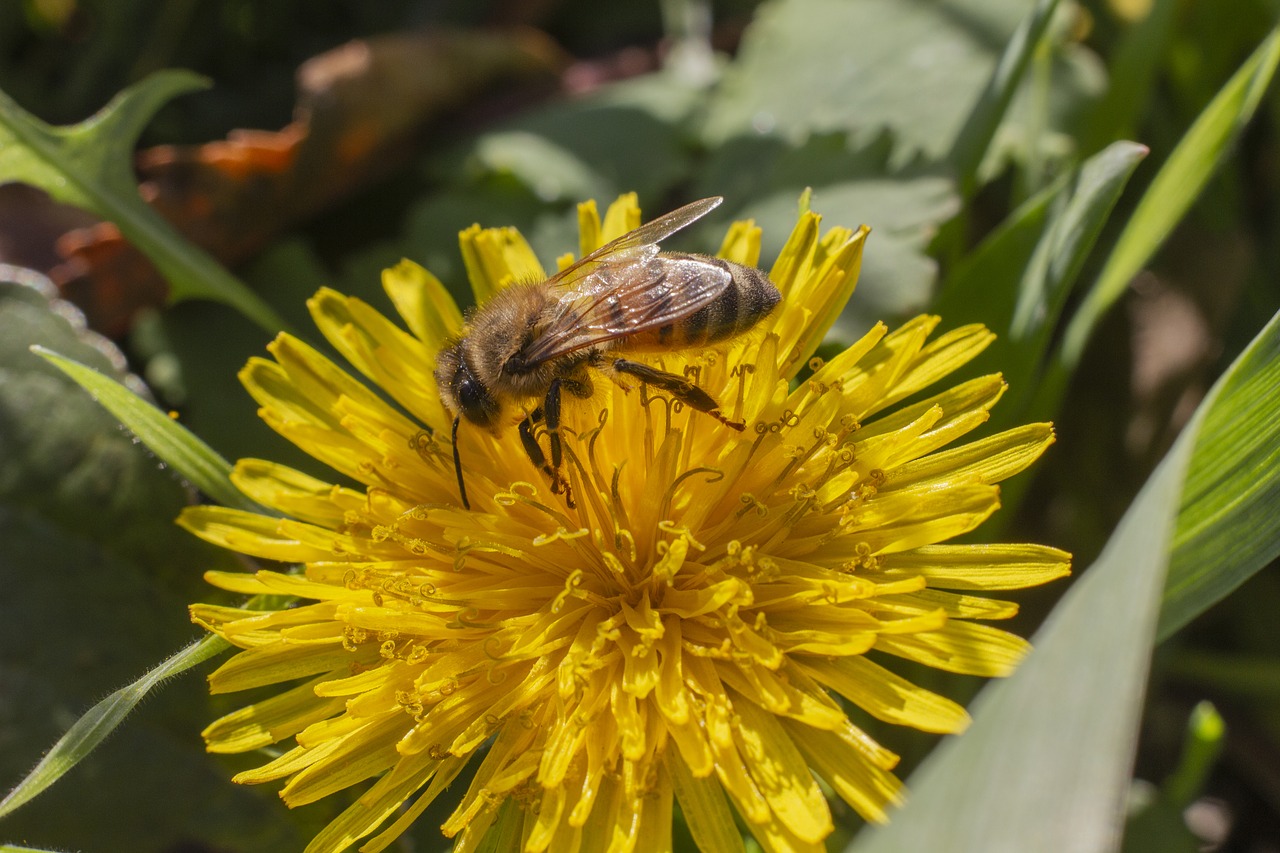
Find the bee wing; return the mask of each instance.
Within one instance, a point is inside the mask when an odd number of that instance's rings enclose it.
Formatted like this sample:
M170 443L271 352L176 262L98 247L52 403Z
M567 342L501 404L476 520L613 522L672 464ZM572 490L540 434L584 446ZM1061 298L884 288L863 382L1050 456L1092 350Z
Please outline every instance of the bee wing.
M729 286L732 276L726 269L696 257L655 256L638 262L629 258L616 262L611 258L602 262L580 285L561 297L557 314L523 351L525 364L533 366L578 350L661 327L683 319L715 299Z
M550 278L547 282L549 286L570 288L587 278L602 265L610 261L642 261L657 254L656 243L700 219L723 202L723 197L710 197L686 205L640 226L593 251Z

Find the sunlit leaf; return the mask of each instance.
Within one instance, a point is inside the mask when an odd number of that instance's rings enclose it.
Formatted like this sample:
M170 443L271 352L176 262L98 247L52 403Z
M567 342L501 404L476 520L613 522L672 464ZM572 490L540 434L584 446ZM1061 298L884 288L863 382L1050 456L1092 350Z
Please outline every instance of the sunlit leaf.
M50 127L22 109L7 95L0 91L0 184L18 181L36 186L57 200L82 208L112 223L161 270L170 283L172 299L200 297L226 302L272 332L284 326L270 307L208 255L183 239L163 218L140 199L132 171L132 148L143 128L160 107L175 96L206 86L203 78L189 72L167 71L155 74L121 93L92 118L71 127Z
M1204 422L1187 478L1159 626L1159 637L1165 638L1224 597L1280 554L1280 421L1275 400L1280 399L1280 315L1270 323L1245 356L1247 362L1225 380ZM1249 536L1240 536L1241 529L1251 531Z
M1028 10L1025 0L951 0L927 3L902 3L897 0L784 0L762 6L712 101L704 136L714 146L736 137L775 135L797 142L812 132L858 131L873 135L888 127L899 141L898 164L921 151L932 161L945 157L989 78L1008 39Z
M1068 375L1079 361L1090 334L1102 316L1170 234L1228 154L1244 126L1249 122L1269 85L1280 58L1280 30L1275 28L1203 111L1164 164L1131 217L1098 278L1068 326L1058 360L1063 373ZM1052 389L1060 390L1061 376Z
M994 416L1004 423L1025 419L1026 401L1035 393L1057 323L1073 285L1113 207L1137 164L1148 153L1146 147L1128 142L1116 142L1013 213L1008 223L992 235L955 273L934 308L954 327L967 322L983 322L999 334L996 342L982 359L982 368L1003 370L1011 390Z

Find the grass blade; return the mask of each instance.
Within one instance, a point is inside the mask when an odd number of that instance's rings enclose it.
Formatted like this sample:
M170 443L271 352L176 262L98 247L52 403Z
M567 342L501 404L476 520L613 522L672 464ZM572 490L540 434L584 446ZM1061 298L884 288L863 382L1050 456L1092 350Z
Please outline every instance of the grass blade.
M966 198L972 195L977 183L977 172L1014 95L1017 91L1036 47L1044 33L1058 4L1058 0L1038 0L1034 8L1021 23L1006 46L992 75L957 136L948 157L956 173L961 195Z
M1280 313L1273 318L1219 386L1214 404L1205 419L1187 477L1158 633L1162 640L1223 598L1280 554L1280 412Z
M207 636L174 655L134 682L116 691L86 712L49 751L29 774L0 802L0 817L9 814L45 790L100 744L141 700L155 687L163 681L205 661L230 647L221 637Z
M1249 122L1270 83L1280 57L1280 29L1274 29L1252 55L1212 100L1176 147L1135 210L1090 292L1069 324L1059 356L1060 367L1068 376L1078 363L1093 328L1180 221L1230 150L1245 125Z
M32 349L64 372L80 385L115 416L162 460L214 501L223 505L253 511L262 511L261 507L243 495L229 480L231 465L200 439L167 415L120 384L93 369L66 357L37 346Z

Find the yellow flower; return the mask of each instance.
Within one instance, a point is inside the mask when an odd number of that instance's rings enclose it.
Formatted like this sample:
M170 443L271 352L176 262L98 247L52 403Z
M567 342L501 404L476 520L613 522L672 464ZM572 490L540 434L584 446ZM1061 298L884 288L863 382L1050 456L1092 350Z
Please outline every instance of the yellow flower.
M244 459L235 467L235 485L282 518L216 507L187 509L180 523L208 541L257 557L303 565L302 573L208 574L209 582L230 592L295 597L299 604L268 611L194 604L192 619L242 649L210 677L215 693L286 683L281 693L217 720L204 734L211 752L244 752L287 741L297 744L237 782L287 781L280 795L292 807L374 780L307 848L334 852L373 835L360 850L386 849L471 762L474 775L442 829L466 852L493 831L529 850L669 850L674 797L703 851L742 849L734 812L766 850L820 850L834 824L816 775L865 819L881 822L900 795L894 756L851 721L845 707L928 732L959 732L969 720L962 706L908 682L865 655L870 650L957 673L1005 676L1028 650L1024 641L986 623L1013 615L1016 606L974 593L1035 585L1068 573L1069 555L1042 546L938 544L976 528L999 504L998 482L1029 466L1053 440L1051 426L1039 423L948 448L984 421L1005 387L998 374L971 380L895 409L982 351L993 335L974 325L928 339L939 319L921 316L891 333L881 324L825 365L812 355L854 288L867 229L819 231L819 216L805 210L771 273L784 302L756 331L717 350L666 353L654 363L670 372L686 371L747 429L742 434L658 394L601 387L591 401L565 402L566 470L577 505L571 508L529 460L514 428L496 436L475 428L460 433L471 511L460 507L446 413L432 375L436 353L463 328L463 317L438 280L409 262L387 271L383 282L409 333L358 299L323 289L308 304L324 337L395 406L295 337L282 335L240 375L271 427L362 488L334 485L271 462ZM476 227L461 234L465 263L479 301L513 281L546 277L517 231ZM614 203L601 223L593 202L580 206L582 253L639 225L640 211L631 195ZM758 264L760 230L741 221L730 229L719 254L740 264Z

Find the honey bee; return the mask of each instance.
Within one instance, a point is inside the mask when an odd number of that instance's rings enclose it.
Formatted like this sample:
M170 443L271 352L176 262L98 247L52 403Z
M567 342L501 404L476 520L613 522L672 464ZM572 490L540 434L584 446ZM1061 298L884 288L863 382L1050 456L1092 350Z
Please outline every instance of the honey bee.
M760 270L710 256L660 251L656 243L703 217L724 200L716 196L688 204L615 239L542 282L513 283L469 314L461 336L449 342L438 355L435 376L443 403L453 417L452 428L455 467L462 504L469 509L458 445L458 426L463 419L497 433L510 424L507 410L510 403L534 406L519 423L519 435L530 460L550 478L553 493L564 493L569 507L574 505L568 482L561 473L561 394L587 399L593 395L592 371L598 371L627 390L629 378L670 393L676 400L740 432L746 424L729 420L712 397L687 378L626 358L622 354L678 351L724 341L749 330L772 311L781 299L777 286ZM543 422L549 441L550 461L541 448L533 425Z

